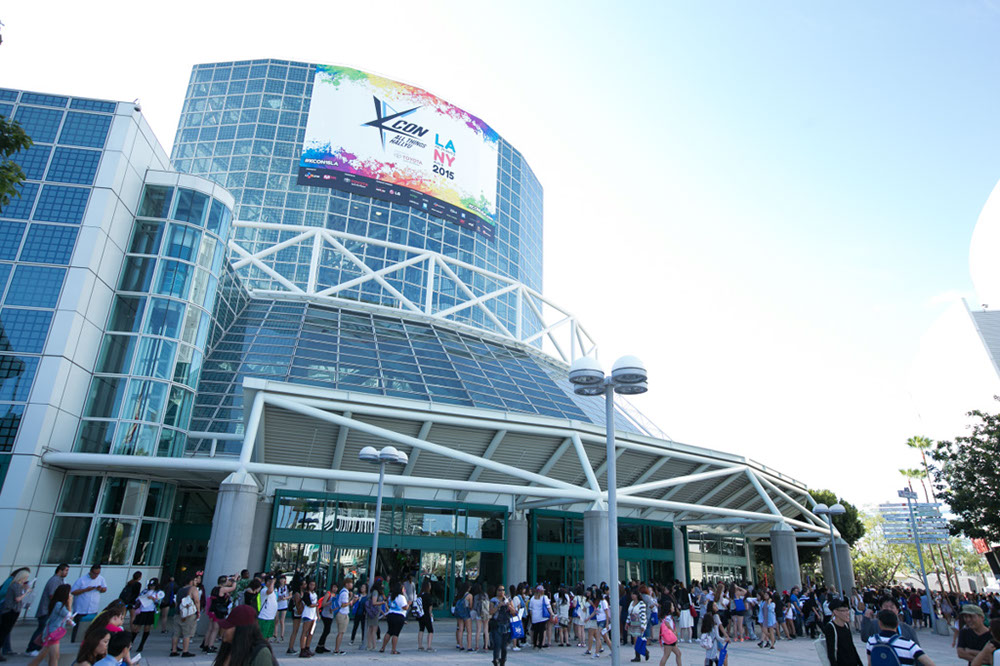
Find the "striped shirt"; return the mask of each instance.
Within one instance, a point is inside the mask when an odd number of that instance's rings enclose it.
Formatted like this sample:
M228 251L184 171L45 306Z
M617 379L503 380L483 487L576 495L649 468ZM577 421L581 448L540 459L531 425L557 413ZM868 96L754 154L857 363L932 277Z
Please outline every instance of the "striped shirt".
M874 646L878 643L888 643L891 639L891 646L902 665L917 664L919 659L924 653L920 646L914 642L900 636L894 631L883 631L870 637L867 643L866 651L869 656Z

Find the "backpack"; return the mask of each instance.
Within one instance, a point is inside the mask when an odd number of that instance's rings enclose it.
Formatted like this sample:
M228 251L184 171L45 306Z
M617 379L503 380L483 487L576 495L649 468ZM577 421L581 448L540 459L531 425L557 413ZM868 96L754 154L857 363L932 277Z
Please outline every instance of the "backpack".
M366 618L372 620L378 619L380 610L378 609L379 604L375 602L369 597L366 600L365 608Z
M424 615L423 603L421 597L416 597L413 602L412 606L412 610L415 617L420 618Z
M876 634L875 638L876 643L871 649L869 654L871 666L901 666L901 662L892 645L897 640L898 636L893 636L883 643Z
M746 610L744 598L737 598L734 602L734 607L737 612L743 612Z
M715 644L715 640L711 633L701 633L699 640L699 644L703 649L707 650L711 650Z
M457 600L455 604L455 609L454 613L457 618L462 619L467 619L471 616L465 600L465 596L463 596Z

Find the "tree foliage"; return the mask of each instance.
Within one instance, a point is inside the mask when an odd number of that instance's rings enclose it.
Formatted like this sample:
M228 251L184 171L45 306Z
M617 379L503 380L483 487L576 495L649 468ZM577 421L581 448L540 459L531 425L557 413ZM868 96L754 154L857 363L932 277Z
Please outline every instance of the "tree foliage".
M940 441L928 453L935 463L931 467L937 499L947 504L955 516L950 524L952 534L963 534L970 538L983 538L993 542L1000 542L1000 512L996 511L1000 503L1000 466L996 465L1000 457L1000 414L989 414L976 409L967 415L976 419L968 435L956 437L953 441Z
M838 498L834 492L829 490L811 490L810 494L817 503L823 503L830 507L838 502L845 507L846 513L832 517L832 522L844 540L849 546L853 546L865 534L866 528L859 514L857 507L842 498Z
M25 179L25 175L20 166L13 161L12 157L18 152L31 146L32 141L17 122L0 115L0 212L8 206L13 196L20 196L18 185Z

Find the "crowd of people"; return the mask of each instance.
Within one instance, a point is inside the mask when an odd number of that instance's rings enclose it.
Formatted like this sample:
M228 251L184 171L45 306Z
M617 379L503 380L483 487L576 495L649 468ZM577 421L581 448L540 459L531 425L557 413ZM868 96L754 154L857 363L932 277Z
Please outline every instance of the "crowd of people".
M992 652L1000 646L1000 596L981 594L930 594L910 588L856 589L843 596L816 584L784 591L748 583L673 582L668 584L632 581L612 591L607 584L574 587L546 584L485 585L478 582L461 584L448 610L455 619L455 649L466 652L491 652L494 666L504 665L509 651L581 647L583 656L597 658L611 652L613 623L617 620L621 642L634 650L633 662L649 661L652 645L661 646L659 665L682 664L681 643L697 643L705 652L705 666L728 666L728 644L750 642L771 651L781 642L811 637L832 666L862 666L853 636L857 633L871 657L889 649L901 664L934 665L921 648L917 628L932 627L937 616L950 625L957 657L974 666L992 663ZM101 595L109 591L98 564L70 585L66 581L70 566L59 565L43 587L35 615L37 625L27 644L32 666L58 664L63 640L68 632L71 644L79 643L74 664L85 666L137 663L155 624L171 634L169 657L194 657L191 644L203 614L208 621L199 649L215 655L214 664L265 666L276 664L275 647L281 643L286 655L308 658L321 653L345 654L348 648L400 654L400 639L407 622L416 622L416 650L434 652L434 609L445 601L436 595L429 581L375 579L372 585L346 578L324 589L302 572L223 575L206 591L200 570L180 579L145 579L136 571L115 600L101 608ZM11 629L33 594L29 568L15 569L0 588L0 642L8 654ZM612 594L619 596L619 617L612 617Z

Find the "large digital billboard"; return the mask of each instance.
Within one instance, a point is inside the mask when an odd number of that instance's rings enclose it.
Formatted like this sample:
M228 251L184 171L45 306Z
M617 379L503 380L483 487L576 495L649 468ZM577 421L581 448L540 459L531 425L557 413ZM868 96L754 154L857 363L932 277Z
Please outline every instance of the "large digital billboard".
M302 185L333 188L409 205L473 230L491 239L495 236L498 153L498 134L479 118L419 88L347 67L320 65L316 70L297 182Z

